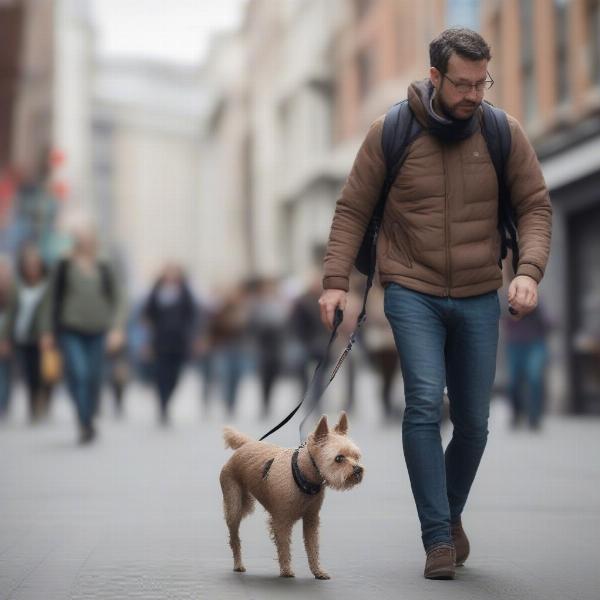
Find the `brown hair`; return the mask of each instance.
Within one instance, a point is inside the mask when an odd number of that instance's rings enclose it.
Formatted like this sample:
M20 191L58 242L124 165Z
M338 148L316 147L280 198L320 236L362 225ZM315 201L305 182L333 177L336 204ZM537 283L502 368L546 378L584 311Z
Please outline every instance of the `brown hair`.
M491 58L491 52L489 46L480 34L467 28L451 28L445 30L441 33L431 42L429 47L430 61L430 66L435 68L443 74L446 72L449 59L455 53L464 58L475 61L486 59L488 62Z

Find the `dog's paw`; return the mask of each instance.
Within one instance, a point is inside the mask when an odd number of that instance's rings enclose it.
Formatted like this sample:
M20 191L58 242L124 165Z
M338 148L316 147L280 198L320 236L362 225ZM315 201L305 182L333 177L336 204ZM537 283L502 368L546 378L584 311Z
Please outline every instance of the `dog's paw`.
M241 573L246 572L246 568L242 565L238 566L233 568L234 572L239 572Z
M328 573L321 571L314 574L315 578L315 579L322 580L327 580L331 579L330 575Z
M295 577L295 573L294 572L290 570L291 571L281 571L280 576L280 577L287 578L291 578Z

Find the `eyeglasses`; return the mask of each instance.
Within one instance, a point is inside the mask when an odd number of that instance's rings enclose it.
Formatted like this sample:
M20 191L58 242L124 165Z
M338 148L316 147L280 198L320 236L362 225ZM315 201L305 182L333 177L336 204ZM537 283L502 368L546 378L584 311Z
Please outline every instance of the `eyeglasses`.
M449 77L445 74L442 74L442 77L448 79L454 86L459 93L464 94L470 93L471 89L475 88L476 92L480 93L485 90L489 90L493 85L494 81L488 71L487 75L489 79L484 80L478 82L474 84L468 83L456 83Z

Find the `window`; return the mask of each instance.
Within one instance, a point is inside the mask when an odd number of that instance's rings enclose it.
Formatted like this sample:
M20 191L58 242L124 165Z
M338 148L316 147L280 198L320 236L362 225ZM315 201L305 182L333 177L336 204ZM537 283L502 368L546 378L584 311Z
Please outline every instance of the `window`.
M588 0L586 20L588 28L588 47L587 49L589 58L590 80L595 86L600 86L600 0Z
M523 87L523 108L524 120L526 123L532 121L536 115L537 107L537 92L535 68L534 53L534 45L533 0L520 0L520 17L521 27L520 31L521 51L521 68Z
M568 57L568 0L555 0L555 26L557 78L557 100L559 104L566 102L569 96L569 80Z

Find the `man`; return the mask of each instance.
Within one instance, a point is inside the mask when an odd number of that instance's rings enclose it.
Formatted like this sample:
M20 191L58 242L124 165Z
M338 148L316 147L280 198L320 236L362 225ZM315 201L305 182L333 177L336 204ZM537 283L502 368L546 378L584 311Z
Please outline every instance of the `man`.
M495 171L481 129L483 92L493 84L488 72L491 51L481 36L467 29L448 29L430 43L430 79L413 83L408 89L408 104L424 131L408 148L406 158L388 197L377 248L380 279L385 288L385 312L393 331L404 377L406 409L403 421L403 447L427 556L424 575L428 578L451 579L469 555L469 543L461 524L461 516L486 443L490 396L495 372L500 307L497 291L502 285L502 272L499 266L500 240L497 228L498 188ZM386 174L381 145L383 116L372 124L336 206L324 266L323 292L319 302L323 321L331 328L336 306L345 309L348 277ZM520 319L537 305L537 289L548 260L551 229L551 203L536 156L517 120L508 116L512 143L507 165L507 183L518 222L520 258L517 273L509 287L508 300ZM443 390L447 387L454 433L444 455L440 435Z

